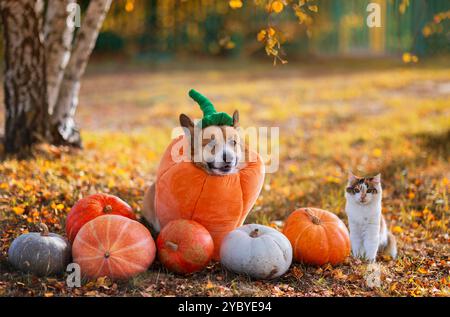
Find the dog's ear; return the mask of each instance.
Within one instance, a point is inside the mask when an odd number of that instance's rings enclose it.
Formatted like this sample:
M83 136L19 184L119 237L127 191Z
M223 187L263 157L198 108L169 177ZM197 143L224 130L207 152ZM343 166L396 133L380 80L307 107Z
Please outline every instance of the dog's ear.
M193 121L186 115L184 114L180 114L179 119L180 124L183 128L185 131L186 136L187 134L186 128L192 136L193 135L194 125Z
M193 122L188 116L184 114L180 114L179 119L180 125L183 127L190 129L194 127L194 123Z
M235 110L233 114L233 127L239 127L239 111L237 110Z

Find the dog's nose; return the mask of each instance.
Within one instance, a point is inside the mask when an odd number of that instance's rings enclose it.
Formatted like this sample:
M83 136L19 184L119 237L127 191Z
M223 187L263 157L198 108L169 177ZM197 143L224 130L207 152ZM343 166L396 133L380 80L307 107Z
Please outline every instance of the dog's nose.
M226 152L223 152L223 161L226 162L227 162L227 156Z

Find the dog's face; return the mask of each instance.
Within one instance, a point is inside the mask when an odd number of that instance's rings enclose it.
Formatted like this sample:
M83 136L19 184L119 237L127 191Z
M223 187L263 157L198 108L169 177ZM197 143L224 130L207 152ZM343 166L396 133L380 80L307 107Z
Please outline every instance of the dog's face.
M185 130L185 134L189 133L190 138L191 158L195 165L212 175L227 175L237 173L240 169L242 165L241 160L243 150L241 146L240 137L237 129L239 124L239 115L237 110L233 115L233 126L209 126L203 129L197 128L189 117L183 114L180 115L180 124Z

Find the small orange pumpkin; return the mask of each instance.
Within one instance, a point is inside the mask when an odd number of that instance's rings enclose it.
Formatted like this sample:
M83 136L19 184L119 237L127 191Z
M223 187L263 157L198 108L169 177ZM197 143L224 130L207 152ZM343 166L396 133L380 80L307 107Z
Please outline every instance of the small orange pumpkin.
M103 193L98 193L82 198L73 206L66 219L66 233L70 242L72 243L80 229L88 222L95 218L103 215L114 214L123 216L135 220L137 220L130 206L124 201L118 197Z
M101 276L106 276L116 279L124 279L132 277L147 270L154 260L156 252L156 247L153 239L150 233L145 226L138 222L122 216L116 215L103 215L90 221L83 226L75 238L72 249L73 260L80 265L82 274L87 277L92 278L97 278Z
M287 236L291 243L293 248L295 260L306 264L321 265L328 263L335 265L343 262L350 253L350 242L349 233L344 223L334 214L328 211L316 208L300 208L291 213L287 219L282 232Z
M162 230L158 236L156 244L157 246L159 260L170 270L178 273L185 274L196 272L201 270L207 266L212 257L214 249L214 244L211 236L207 230L200 224L191 220L180 219L169 222Z

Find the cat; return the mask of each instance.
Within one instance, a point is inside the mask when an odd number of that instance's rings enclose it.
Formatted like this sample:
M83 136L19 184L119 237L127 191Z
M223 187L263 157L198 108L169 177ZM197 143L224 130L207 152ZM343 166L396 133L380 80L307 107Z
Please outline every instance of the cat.
M347 186L345 191L346 203L345 210L347 214L350 231L350 237L353 257L366 259L370 262L375 262L378 252L390 255L393 260L397 257L397 248L395 236L389 231L384 217L381 212L382 208L382 198L381 175L379 174L373 177L357 177L350 171Z

